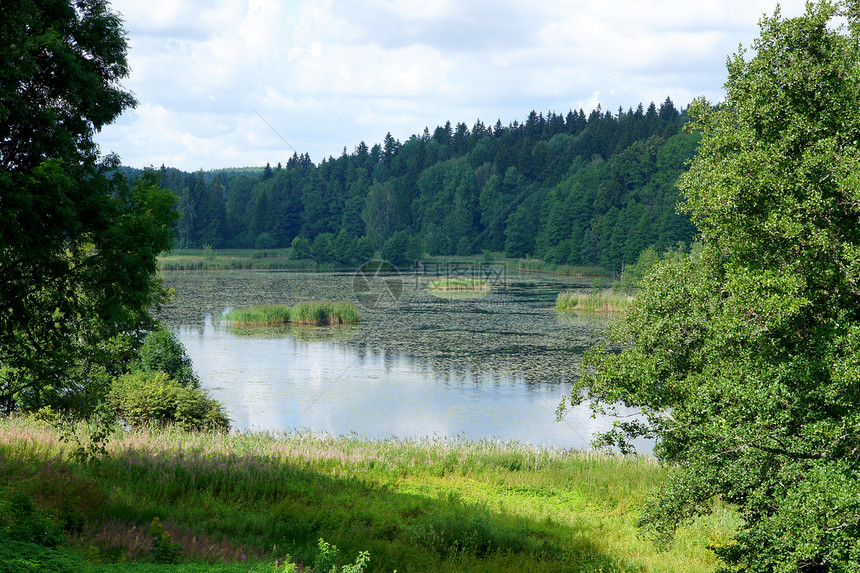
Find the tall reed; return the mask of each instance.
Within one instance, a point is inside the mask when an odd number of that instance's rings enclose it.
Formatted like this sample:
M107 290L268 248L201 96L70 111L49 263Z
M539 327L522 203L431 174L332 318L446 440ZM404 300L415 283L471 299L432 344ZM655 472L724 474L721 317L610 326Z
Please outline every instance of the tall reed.
M557 296L556 303L556 308L560 310L574 310L588 312L624 312L629 305L634 300L632 296L605 290L597 292L587 293L572 291L563 291Z
M225 313L223 319L232 325L239 326L274 326L286 324L291 321L291 307L287 305L258 305L247 309L233 309Z
M358 310L353 303L347 301L333 302L305 302L294 305L291 311L291 321L296 324L316 325L321 326L343 324L354 324L360 322L360 316Z

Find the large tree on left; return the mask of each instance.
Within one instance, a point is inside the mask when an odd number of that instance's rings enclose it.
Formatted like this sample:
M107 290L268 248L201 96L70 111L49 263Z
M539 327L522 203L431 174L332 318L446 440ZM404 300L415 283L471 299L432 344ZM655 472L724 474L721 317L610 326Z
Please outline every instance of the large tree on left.
M102 396L109 378L121 371L142 335L153 325L148 311L164 294L156 273L156 256L172 244L171 226L176 217L173 196L157 188L152 177L144 177L131 187L117 172L117 157L101 158L92 136L137 102L118 82L128 75L127 42L121 19L101 0L4 0L0 29L0 408L7 410L36 408L47 405L80 411L90 408Z

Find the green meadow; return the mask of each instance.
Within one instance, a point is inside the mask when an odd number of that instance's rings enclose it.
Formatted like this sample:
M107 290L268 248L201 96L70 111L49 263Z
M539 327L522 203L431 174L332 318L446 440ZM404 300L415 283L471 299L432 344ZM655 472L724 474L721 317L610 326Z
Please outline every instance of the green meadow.
M89 463L73 453L75 440L64 440L50 425L27 418L0 419L0 494L0 536L16 514L13 500L33 499L44 528L54 527L64 539L54 550L31 544L16 545L18 553L40 552L47 571L133 571L288 571L284 563L293 562L311 569L320 557L320 538L339 549L337 567L347 567L364 551L370 552L366 572L451 571L507 571L564 572L590 571L713 571L716 565L706 546L726 541L736 518L729 508L717 507L714 515L683 529L667 550L660 552L635 528L640 506L671 471L647 457L628 457L590 452L554 450L501 442L366 440L301 433L278 435L259 433L190 433L171 428L131 431L116 429L106 446L107 455ZM167 548L172 565L157 565ZM152 534L154 518L167 536Z

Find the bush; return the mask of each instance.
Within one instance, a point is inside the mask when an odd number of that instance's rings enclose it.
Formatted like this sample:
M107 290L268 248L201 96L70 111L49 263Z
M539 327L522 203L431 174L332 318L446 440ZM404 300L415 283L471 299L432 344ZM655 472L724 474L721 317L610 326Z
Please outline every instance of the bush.
M256 237L254 244L254 248L258 250L265 249L273 249L279 246L276 239L268 232L264 232Z
M42 515L37 509L32 499L26 495L18 493L13 493L0 504L0 545L9 540L33 543L48 547L56 547L62 543L62 536L59 528Z
M163 372L138 371L115 378L108 398L108 402L117 415L133 426L139 426L153 424L174 424L186 430L214 429L219 430L229 429L229 421L219 402L213 399L202 389L185 387Z
M297 236L292 241L289 253L289 258L294 260L305 259L311 259L311 242L306 238Z
M146 371L167 373L174 381L188 388L199 388L200 384L199 378L193 371L191 360L187 355L184 347L174 333L165 328L161 328L146 336L139 352L139 356L141 368Z

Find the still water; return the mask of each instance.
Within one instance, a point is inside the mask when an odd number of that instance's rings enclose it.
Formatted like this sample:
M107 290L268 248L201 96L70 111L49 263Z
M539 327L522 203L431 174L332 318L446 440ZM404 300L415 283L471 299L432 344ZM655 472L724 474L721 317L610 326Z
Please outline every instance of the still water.
M434 295L426 286L433 277L423 274L369 278L370 287L383 295L367 298L367 282L357 281L355 273L319 273L272 271L177 271L164 273L165 285L176 290L175 303L163 309L161 318L177 333L210 395L224 403L235 428L290 431L301 429L374 438L460 437L470 439L500 439L561 448L587 448L594 432L610 427L608 419L593 419L585 406L570 412L559 423L554 412L577 374L583 351L606 337L607 320L556 312L554 300L560 290L590 287L590 283L557 277L502 272L492 278L493 291L477 298L445 298ZM351 300L359 305L362 317L361 325L334 327L291 327L260 329L232 329L219 321L225 310L267 303L293 304L309 300Z

